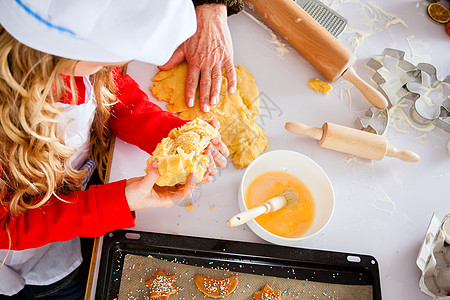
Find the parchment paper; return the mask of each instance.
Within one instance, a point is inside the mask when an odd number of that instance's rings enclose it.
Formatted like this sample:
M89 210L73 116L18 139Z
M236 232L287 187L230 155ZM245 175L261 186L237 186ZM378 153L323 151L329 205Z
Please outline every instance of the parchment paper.
M264 284L269 284L271 288L281 290L282 294L281 299L327 299L344 300L361 299L368 300L372 299L372 286L368 285L358 286L352 285L334 284L268 276L261 274L253 274L237 272L233 270L220 269L215 266L210 268L200 267L193 265L188 265L185 260L170 261L162 260L150 257L127 254L124 259L124 265L121 278L119 300L126 299L148 299L148 289L145 284L145 281L152 277L158 270L162 270L166 274L176 274L176 278L175 282L178 288L178 293L170 296L169 300L180 299L212 299L205 296L196 288L193 278L196 273L209 277L227 277L235 274L238 275L238 285L234 292L224 298L238 300L249 299L253 299L253 293L260 290Z

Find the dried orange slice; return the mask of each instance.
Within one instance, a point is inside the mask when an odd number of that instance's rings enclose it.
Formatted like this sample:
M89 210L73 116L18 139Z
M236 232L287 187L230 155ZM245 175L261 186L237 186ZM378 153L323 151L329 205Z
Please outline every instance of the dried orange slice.
M438 23L445 24L450 21L450 11L444 6L438 3L433 3L429 5L428 4L427 10L428 16L434 21Z

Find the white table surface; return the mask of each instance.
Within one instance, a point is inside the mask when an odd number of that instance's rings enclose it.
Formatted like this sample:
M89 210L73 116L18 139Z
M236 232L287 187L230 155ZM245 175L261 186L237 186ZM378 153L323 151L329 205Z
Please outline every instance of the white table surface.
M327 95L319 94L307 88L309 78L326 79L288 44L289 52L280 57L276 53L276 44L270 43L270 33L243 13L228 18L233 41L235 65L245 65L255 77L264 101L270 107L262 108L264 125L271 151L281 149L297 151L308 156L320 165L330 178L335 192L335 209L331 221L321 233L302 242L298 247L373 255L378 260L383 299L431 299L421 291L418 284L421 273L415 261L433 211L440 220L450 209L450 164L449 133L437 128L429 132L422 132L407 126L399 130L391 126L387 134L390 144L417 152L421 158L420 163L406 163L391 157L378 161L369 161L319 147L315 140L290 134L283 128L286 121L297 121L320 127L325 121L353 127L358 116L371 106L356 89L343 79L333 83L334 91ZM361 77L375 85L371 78L375 72L366 66L371 56L382 54L385 47L406 51L405 58L412 63L429 62L437 68L440 80L450 73L450 36L445 33L444 26L431 22L426 15L427 1L403 0L380 0L376 2L351 0L330 0L325 2L349 20L349 27L338 39L357 55L356 69ZM262 243L266 243L245 226L230 229L225 225L226 220L239 211L237 200L238 188L244 169L238 171L230 161L227 168L221 171L213 184L203 185L193 196L194 211L186 210L183 203L168 209L152 209L137 212L136 230ZM111 181L143 175L146 161L150 156L133 146L117 140L112 164ZM155 66L134 62L129 65L128 71L149 95L150 78L158 71ZM163 108L164 103L154 100Z

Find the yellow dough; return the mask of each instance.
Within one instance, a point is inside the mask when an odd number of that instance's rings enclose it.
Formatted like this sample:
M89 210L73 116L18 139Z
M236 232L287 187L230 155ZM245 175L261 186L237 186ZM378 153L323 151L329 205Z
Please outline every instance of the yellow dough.
M147 162L147 166L154 160L158 160L158 169L160 176L155 183L160 186L173 186L177 184L185 184L188 177L192 172L196 182L201 182L209 164L209 156L202 154L212 139L219 138L220 134L216 129L206 122L199 119L195 119L178 128L171 130L168 137L163 139L158 145Z
M211 110L207 113L201 112L199 104L199 92L197 91L194 107L190 108L185 104L185 86L187 71L187 63L183 62L169 71L160 71L152 80L155 84L149 88L155 97L161 100L168 102L167 109L174 113L179 113L179 117L186 120L190 120L199 117L203 119L215 119L219 121L221 125L220 132L222 140L230 151L230 155L237 168L241 168L248 165L265 150L268 148L268 142L264 132L257 124L254 119L259 116L260 112L259 107L259 93L254 78L246 68L242 66L236 66L237 80L237 91L232 94L227 94L227 78L223 74L219 103L211 107Z
M323 81L319 79L310 79L308 85L309 88L319 93L329 94L327 93L332 90L332 87L330 83Z

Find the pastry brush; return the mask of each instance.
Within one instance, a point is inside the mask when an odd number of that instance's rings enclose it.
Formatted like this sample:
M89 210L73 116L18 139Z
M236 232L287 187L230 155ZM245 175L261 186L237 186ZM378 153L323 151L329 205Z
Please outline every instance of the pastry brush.
M298 203L299 196L296 190L292 188L285 190L281 195L266 201L262 205L240 213L234 216L227 221L227 227L233 227L241 225L263 214L276 211L286 206L290 206L295 205Z

